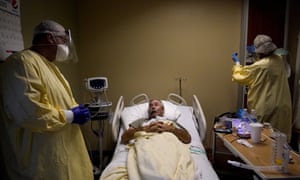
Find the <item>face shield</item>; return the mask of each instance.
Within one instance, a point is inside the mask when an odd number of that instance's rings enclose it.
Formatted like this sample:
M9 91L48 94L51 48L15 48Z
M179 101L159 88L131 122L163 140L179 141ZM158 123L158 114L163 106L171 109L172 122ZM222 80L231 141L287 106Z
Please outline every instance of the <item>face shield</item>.
M60 37L63 39L64 45L68 46L67 47L67 53L65 59L65 61L77 63L75 62L78 62L78 58L76 50L74 43L72 39L71 30L66 30L64 33L60 32L53 32L51 33L53 36ZM59 43L56 44L59 45Z
M68 42L68 46L70 51L69 55L69 59L76 63L78 62L78 58L75 46L72 39L71 31L69 28L66 32L68 36L69 40Z
M78 63L78 58L75 46L72 38L71 31L70 29L66 30L62 29L61 31L45 30L37 30L34 32L34 36L38 35L39 34L51 34L55 40L56 43L54 44L33 44L36 46L46 46L53 45L57 46L57 54L55 55L61 54L59 55L63 54L63 59L59 60L61 63L62 61L69 62Z

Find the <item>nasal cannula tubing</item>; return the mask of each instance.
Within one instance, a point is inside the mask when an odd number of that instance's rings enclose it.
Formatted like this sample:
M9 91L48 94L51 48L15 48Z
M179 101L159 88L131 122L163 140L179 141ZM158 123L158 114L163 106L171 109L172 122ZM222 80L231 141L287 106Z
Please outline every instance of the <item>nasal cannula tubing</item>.
M270 166L252 166L242 163L235 161L228 160L227 162L232 165L238 167L246 169L255 170L267 171L268 170L275 170L279 171L283 169L283 166L276 165Z

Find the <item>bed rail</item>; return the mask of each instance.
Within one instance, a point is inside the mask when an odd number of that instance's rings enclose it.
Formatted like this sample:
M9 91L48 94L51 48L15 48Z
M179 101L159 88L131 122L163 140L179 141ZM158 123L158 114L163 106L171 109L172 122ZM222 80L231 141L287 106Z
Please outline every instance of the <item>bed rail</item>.
M112 121L112 128L113 140L116 141L117 141L119 132L120 131L121 121L120 122L121 115L122 110L123 112L124 106L124 100L123 96L120 96L117 103L113 116Z
M200 136L202 141L204 140L206 136L207 126L206 119L204 114L200 103L196 95L193 95L192 102L193 111L194 115L196 118L196 125Z
M174 93L170 93L167 98L167 100L177 105L187 105L187 104L186 100L182 97Z
M134 105L144 103L149 102L149 98L147 94L143 93L139 94L133 97L131 100L129 104L132 105Z

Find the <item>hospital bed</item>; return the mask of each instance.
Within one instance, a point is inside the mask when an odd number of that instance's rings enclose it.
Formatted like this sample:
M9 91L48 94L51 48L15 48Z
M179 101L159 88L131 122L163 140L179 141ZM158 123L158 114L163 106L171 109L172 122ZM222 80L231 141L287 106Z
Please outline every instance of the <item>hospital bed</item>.
M193 95L192 100L192 106L188 105L184 98L174 93L170 93L165 100L162 100L165 110L165 117L174 120L188 130L192 138L191 143L188 144L192 159L194 163L194 179L196 180L200 179L207 180L217 180L219 179L210 162L207 157L205 149L202 143L205 137L207 126L205 117L198 99L196 95ZM130 101L129 106L125 107L123 95L119 97L112 120L113 137L116 142L116 147L112 159L105 168L102 173L101 179L111 173L112 174L119 174L113 171L117 168L126 167L127 157L128 152L126 149L126 145L120 144L121 136L125 129L129 128L129 123L137 119L148 117L148 112L147 114L149 100L148 95L143 93L133 97ZM115 179L119 179L114 176Z

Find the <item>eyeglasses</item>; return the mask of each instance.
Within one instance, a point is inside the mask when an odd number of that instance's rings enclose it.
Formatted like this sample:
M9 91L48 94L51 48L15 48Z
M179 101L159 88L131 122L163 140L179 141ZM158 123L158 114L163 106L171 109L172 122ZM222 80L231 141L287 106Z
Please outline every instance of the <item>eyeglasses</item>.
M55 36L55 38L59 40L59 44L60 43L66 44L68 41L70 39L66 36Z

